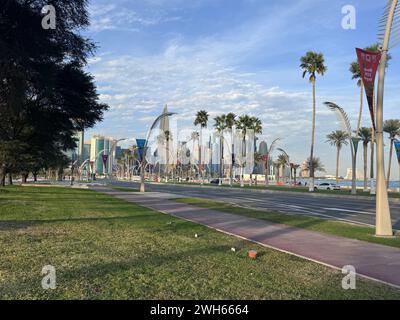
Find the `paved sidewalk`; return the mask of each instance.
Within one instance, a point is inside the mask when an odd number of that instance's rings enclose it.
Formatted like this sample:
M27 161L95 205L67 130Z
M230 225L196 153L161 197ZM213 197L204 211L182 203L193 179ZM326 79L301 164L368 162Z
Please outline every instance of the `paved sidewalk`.
M400 249L361 241L338 237L288 226L213 210L204 209L168 200L160 194L144 194L133 192L122 192L102 187L95 187L91 189L101 192L168 214L210 227L223 232L256 242L264 246L269 247L314 261L332 267L340 269L344 266L351 265L356 268L357 274L396 286L400 288Z

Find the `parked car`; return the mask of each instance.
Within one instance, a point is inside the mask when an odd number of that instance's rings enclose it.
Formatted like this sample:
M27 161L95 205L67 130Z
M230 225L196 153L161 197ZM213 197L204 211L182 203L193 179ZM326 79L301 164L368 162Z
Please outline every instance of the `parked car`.
M334 183L321 183L314 186L315 190L340 190L340 186Z
M214 179L210 181L210 184L214 184L219 185L219 183L220 179L216 178L218 179Z

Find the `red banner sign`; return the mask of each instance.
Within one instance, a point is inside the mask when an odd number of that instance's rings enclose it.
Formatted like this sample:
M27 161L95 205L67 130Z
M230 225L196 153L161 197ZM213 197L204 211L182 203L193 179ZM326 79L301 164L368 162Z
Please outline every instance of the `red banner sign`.
M376 75L379 65L381 58L381 53L377 52L372 52L366 51L358 48L356 49L358 60L358 62L362 79L364 85L368 103L372 121L372 124L375 130L375 125L374 102L373 104L374 96L374 88Z

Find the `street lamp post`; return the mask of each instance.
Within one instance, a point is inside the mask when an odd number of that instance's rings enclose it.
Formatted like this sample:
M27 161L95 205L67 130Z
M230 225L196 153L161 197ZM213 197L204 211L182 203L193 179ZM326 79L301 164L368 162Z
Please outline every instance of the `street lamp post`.
M144 176L145 166L144 166L147 149L148 141L150 137L152 131L160 120L166 117L172 116L173 115L177 113L167 112L169 113L164 113L157 117L148 131L147 137L145 143L143 150L143 157L142 159L140 169L141 167L140 186L139 192L144 193L145 191L145 181Z
M356 178L356 165L357 161L356 160L357 154L358 144L360 140L358 137L352 137L352 131L349 119L347 113L340 107L334 103L330 102L323 103L331 110L335 113L337 117L346 131L349 140L351 152L352 162L352 183L351 194L356 195L357 193Z
M113 164L113 154L117 145L119 142L127 140L127 138L121 138L123 139L114 140L112 144L110 149L110 153L108 161L109 166L108 170L109 172L111 168L111 177L113 172L113 170L112 172Z
M398 14L398 0L389 0L387 7L387 11L385 13L383 35L382 55L379 67L379 77L377 93L376 122L376 144L377 148L376 152L377 172L376 207L376 236L393 236L393 232L388 198L385 175L384 168L384 153L383 130L383 109L384 91L386 67L391 36L393 20L396 14Z

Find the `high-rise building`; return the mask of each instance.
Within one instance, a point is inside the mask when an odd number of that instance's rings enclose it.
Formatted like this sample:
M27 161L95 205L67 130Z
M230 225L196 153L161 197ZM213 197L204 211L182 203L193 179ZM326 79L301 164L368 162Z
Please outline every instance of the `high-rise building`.
M84 131L80 131L80 132L75 133L73 137L76 141L77 146L75 147L77 148L71 149L66 151L65 154L71 161L72 162L78 162L80 165L84 160Z
M91 137L90 150L90 161L94 162L95 172L98 174L112 174L115 161L117 154L121 153L121 149L116 144L118 140L100 135L95 135ZM105 164L104 162L105 158L106 159ZM103 156L106 156L104 159Z
M258 152L263 156L268 154L268 146L266 142L265 141L261 141L261 143L259 145Z

